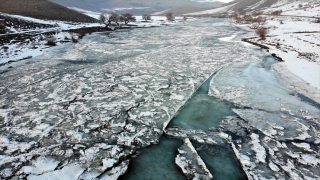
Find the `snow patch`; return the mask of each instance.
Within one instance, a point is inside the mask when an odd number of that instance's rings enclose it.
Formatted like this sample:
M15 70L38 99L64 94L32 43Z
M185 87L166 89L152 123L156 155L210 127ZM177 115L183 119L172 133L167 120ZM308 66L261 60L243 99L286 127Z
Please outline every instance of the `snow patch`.
M76 163L72 164L70 164L64 167L60 170L49 172L39 175L32 175L28 176L28 179L31 180L65 180L78 179L79 176L84 172L85 168Z

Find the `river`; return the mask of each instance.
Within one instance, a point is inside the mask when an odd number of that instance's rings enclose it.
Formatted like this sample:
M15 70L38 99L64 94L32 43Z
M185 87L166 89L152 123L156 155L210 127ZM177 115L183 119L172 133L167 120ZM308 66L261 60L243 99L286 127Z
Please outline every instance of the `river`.
M66 44L49 49L43 55L15 64L14 68L0 70L0 157L0 178L57 179L118 179L178 179L193 178L197 175L211 179L257 179L261 178L276 179L284 178L303 179L320 177L319 143L319 120L320 112L319 105L310 99L287 88L278 78L272 67L273 63L278 63L271 55L254 46L244 43L240 39L252 34L229 24L227 19L199 19L169 26L96 33L86 36L77 44ZM182 170L183 162L189 165L185 168L194 172L189 174ZM193 152L191 156L184 152Z

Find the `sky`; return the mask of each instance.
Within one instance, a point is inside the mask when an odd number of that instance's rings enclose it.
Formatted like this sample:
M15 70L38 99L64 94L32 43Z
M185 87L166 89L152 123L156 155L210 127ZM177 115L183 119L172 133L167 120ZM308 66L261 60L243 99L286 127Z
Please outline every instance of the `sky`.
M232 1L234 0L193 0L191 1L202 2L212 2L219 1L225 3L227 3Z
M193 3L202 4L206 4L219 1L222 2L227 3L232 1L234 0L108 0L113 4L127 4L125 3L134 4L139 4L147 6L149 5L152 6L155 4L157 4L161 6L177 6L185 4L195 4Z

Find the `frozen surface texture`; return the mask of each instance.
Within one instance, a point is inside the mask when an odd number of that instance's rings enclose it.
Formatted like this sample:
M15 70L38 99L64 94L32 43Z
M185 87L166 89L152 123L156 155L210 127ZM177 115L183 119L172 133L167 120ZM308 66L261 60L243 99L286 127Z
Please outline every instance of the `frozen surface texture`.
M241 176L242 170L249 179L267 178L271 179L288 178L319 178L319 107L310 99L301 96L282 85L275 75L271 67L276 61L270 56L253 47L241 44L239 29L228 25L225 20L205 19L160 28L127 30L108 33L97 33L85 37L79 44L66 44L52 48L51 51L35 58L16 64L11 68L0 67L0 153L0 177L6 179L44 179L54 177L69 179L117 179L130 168L129 161L136 156L138 150L157 143L164 132L168 136L179 139L190 139L188 148L182 145L180 155L185 148L197 152L200 157L209 157L214 156L218 162L223 162L219 157L224 149L240 161L227 160L223 163L211 164L203 158L203 163L192 160L192 168L204 163L214 178L223 179L214 176L220 172L213 173L217 166L224 165ZM188 126L169 122L175 117L179 116L180 108L192 97L205 103L210 102L221 108L206 109L199 105L191 106L206 115L186 122ZM216 113L218 118L211 118L207 110ZM207 86L206 90L198 89L201 85ZM205 122L207 126L194 126ZM238 165L243 169L230 168ZM215 123L206 123L214 119ZM187 156L188 160L196 156ZM180 118L176 122L184 122ZM194 94L197 90L202 93ZM41 164L50 164L45 167ZM210 81L205 81L211 76Z
M212 79L209 94L235 103L238 108L232 108L238 116L228 116L220 125L221 130L231 133L232 141L228 140L241 164L249 179L259 179L263 178L274 179L319 179L319 166L317 165L319 161L319 118L320 112L318 103L310 99L283 86L272 69L273 61L269 55L259 52L255 52L257 56L261 56L262 61L258 61L250 64L240 63L231 65L220 72L219 75Z
M183 24L155 29L140 29L108 33L97 33L86 37L79 44L67 44L55 47L49 52L23 63L18 63L11 69L1 68L1 84L0 93L1 110L0 119L2 123L1 128L1 176L11 178L37 177L29 169L34 167L39 157L49 157L59 162L57 167L45 170L47 174L62 170L73 164L77 164L71 167L83 171L78 175L92 173L101 178L105 172L119 166L138 149L157 142L162 130L177 111L194 92L207 78L227 61L235 58L236 56L225 59L223 55L229 53L225 46L212 42L218 31L222 31L224 25L223 21L209 21L191 26ZM227 36L229 32L218 33ZM220 56L211 51L220 52ZM236 47L236 44L230 45Z
M183 145L178 149L179 153L175 159L176 164L181 168L183 172L187 177L189 179L199 179L208 180L213 178L211 173L210 173L202 159L200 158L195 149L188 138L186 138Z

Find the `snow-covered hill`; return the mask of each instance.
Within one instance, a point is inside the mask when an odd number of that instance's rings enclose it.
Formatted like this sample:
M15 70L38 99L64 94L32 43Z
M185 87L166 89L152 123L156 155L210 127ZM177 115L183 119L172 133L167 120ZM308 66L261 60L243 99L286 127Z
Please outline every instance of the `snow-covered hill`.
M184 5L188 5L200 7L205 8L212 8L221 6L223 3L217 0L216 1L190 0L156 0L158 1L152 0L133 0L135 1L129 0L50 0L67 7L75 7L88 10L101 12L102 11L107 13L112 11L120 14L125 13L130 13L135 15L150 14L167 10L174 7L178 7Z
M235 0L231 2L226 4L222 7L209 10L203 11L187 14L188 15L206 15L225 14L225 13L232 14L236 12L249 11L250 11L263 8L268 7L278 1L276 0Z
M185 14L185 15L189 15L187 16L192 15L190 16L195 15L205 15L220 14L228 12L233 12L232 9L237 3L233 4L225 6L218 8L208 10L204 11L197 12Z
M269 8L264 11L267 13L271 11L282 10L282 15L302 16L319 17L320 17L320 1L318 0L279 0L278 2L274 4Z
M209 8L205 8L189 5L182 5L184 6L180 6L172 8L169 9L164 11L154 13L151 15L155 15L159 16L164 15L169 12L171 12L175 15L179 15L189 13L201 11L206 10Z
M198 16L205 15L230 14L232 14L244 12L263 11L267 14L279 10L283 11L282 15L286 15L307 16L311 16L320 17L320 0L235 0L219 8L212 9L208 10L185 14L186 15L194 15Z

